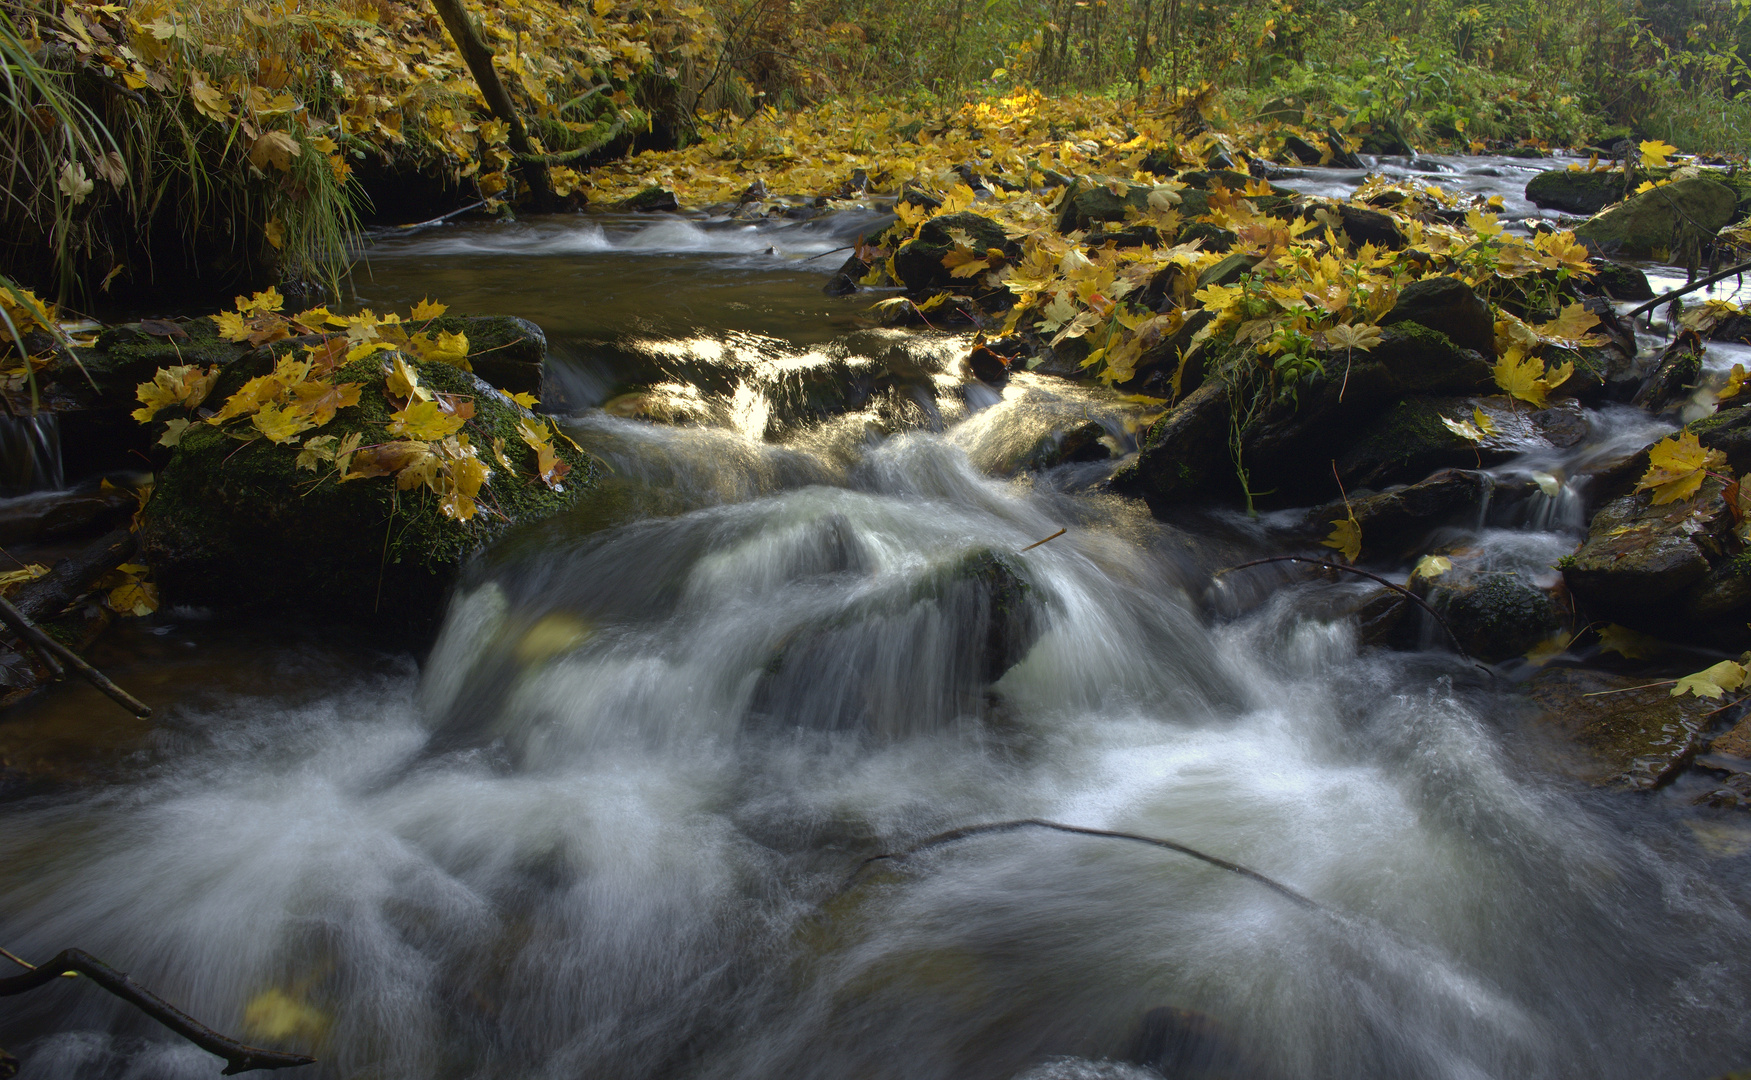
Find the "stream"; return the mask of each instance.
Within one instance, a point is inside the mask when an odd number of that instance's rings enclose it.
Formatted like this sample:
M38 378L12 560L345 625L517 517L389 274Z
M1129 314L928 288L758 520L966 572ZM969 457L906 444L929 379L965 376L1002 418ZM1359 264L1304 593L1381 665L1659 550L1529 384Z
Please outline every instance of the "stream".
M14 711L12 751L54 756L69 739L112 749L81 781L0 808L0 946L39 960L70 946L94 953L214 1027L321 1059L291 1076L400 1080L484 1078L1046 1080L1156 1076L1269 1080L1708 1077L1751 1064L1751 829L1664 793L1628 797L1577 782L1507 666L1494 675L1442 648L1406 653L1364 646L1343 599L1359 587L1270 570L1214 572L1277 551L1279 521L1210 510L1163 522L1101 484L1134 442L1143 407L1100 388L1020 371L999 391L960 374L965 336L870 329L867 295L830 300L820 285L880 214L849 212L808 222L648 217L458 225L380 238L358 283L361 305L399 309L428 294L457 310L523 315L546 329L566 429L609 467L603 490L568 514L507 538L472 569L423 663L358 638L172 609L110 635L93 659L158 710L151 725L115 719L86 687L66 685ZM75 979L0 1009L0 1044L23 1057L25 1080L206 1078L220 1063ZM1589 466L1672 430L1634 409L1589 410L1589 441L1498 465L1498 476L1552 476L1555 486L1448 527L1499 567L1543 576L1586 532L1581 498ZM858 871L861 861L960 826L1025 818L1166 838L1264 875L1313 903L1171 849L1032 829L969 837ZM1422 158L1432 183L1503 196L1520 219L1530 162ZM1055 462L1046 454L1065 432L1094 422L1107 455ZM1292 187L1347 195L1361 174L1309 169ZM825 423L807 417L825 396L844 408Z

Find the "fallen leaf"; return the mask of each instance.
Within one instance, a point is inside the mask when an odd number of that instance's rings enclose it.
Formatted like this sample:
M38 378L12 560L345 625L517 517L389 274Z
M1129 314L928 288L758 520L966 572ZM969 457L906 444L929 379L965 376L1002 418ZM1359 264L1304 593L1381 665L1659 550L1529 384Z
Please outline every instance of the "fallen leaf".
M1718 699L1727 691L1734 690L1744 684L1746 677L1746 668L1736 661L1722 661L1706 669L1679 678L1669 694L1674 697L1689 693L1699 697Z
M1332 533L1321 544L1337 550L1347 562L1354 563L1359 556L1362 547L1361 528L1356 519L1352 516L1333 522Z
M1688 498L1696 494L1709 470L1723 466L1727 460L1725 454L1715 450L1705 450L1700 444L1696 435L1690 432L1681 432L1654 445L1649 451L1650 465L1635 490L1651 490L1653 505L1662 505Z

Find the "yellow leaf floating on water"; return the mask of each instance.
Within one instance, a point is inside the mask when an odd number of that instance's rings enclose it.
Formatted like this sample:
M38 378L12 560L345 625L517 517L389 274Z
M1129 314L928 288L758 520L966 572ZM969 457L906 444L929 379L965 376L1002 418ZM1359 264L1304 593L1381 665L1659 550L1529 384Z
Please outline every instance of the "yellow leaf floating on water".
M1565 653L1572 639L1569 635L1558 633L1546 638L1523 655L1532 666L1541 667Z
M536 621L517 642L515 653L519 662L525 665L536 664L571 650L587 641L593 632L591 625L576 616L565 612L552 612Z
M1321 544L1337 550L1347 562L1354 563L1359 556L1362 546L1361 527L1353 515L1347 518L1334 521L1332 532Z
M1702 698L1719 699L1725 692L1738 689L1746 682L1746 667L1735 661L1723 661L1704 670L1679 678L1669 694L1674 697L1689 693Z
M1689 498L1698 492L1709 470L1725 465L1726 457L1721 451L1703 449L1696 435L1690 432L1681 432L1654 445L1649 451L1650 465L1637 486L1636 491L1651 490L1653 505L1661 505Z
M1417 563L1413 571L1414 576L1427 580L1432 580L1451 570L1452 563L1449 557L1437 555L1425 555Z
M327 1030L329 1020L323 1013L276 988L264 991L250 1000L245 1009L243 1024L248 1034L259 1039L277 1042L297 1040L309 1043L320 1040Z

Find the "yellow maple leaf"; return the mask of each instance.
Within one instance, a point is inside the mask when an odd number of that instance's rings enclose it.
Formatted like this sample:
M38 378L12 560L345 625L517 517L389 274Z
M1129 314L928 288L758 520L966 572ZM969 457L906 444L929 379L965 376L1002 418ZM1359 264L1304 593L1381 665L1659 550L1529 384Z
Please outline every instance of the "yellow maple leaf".
M1640 159L1640 166L1646 168L1656 168L1666 166L1668 157L1679 151L1677 147L1660 140L1646 140L1639 143Z
M43 577L49 573L49 567L42 564L33 563L26 565L21 569L0 573L0 593L5 591L16 585Z
M264 227L264 235L271 247L278 251L283 248L285 237L285 225L276 217L268 221Z
M1601 650L1615 652L1629 659L1643 659L1658 653L1662 647L1656 639L1612 622L1598 632Z
M1742 664L1729 660L1720 662L1702 671L1683 676L1677 680L1669 694L1674 697L1689 693L1698 697L1717 699L1723 696L1724 692L1738 689L1746 682L1747 670Z
M429 441L440 440L454 434L461 429L465 421L462 417L444 410L439 402L433 400L410 404L405 408L390 415L388 429L390 434L403 435L409 438Z
M426 321L442 316L447 310L447 305L432 302L428 299L423 299L417 303L410 310L410 318L416 321Z
M285 443L302 432L316 426L310 416L294 408L282 408L276 404L269 403L261 406L251 417L251 422L260 433L274 443Z
M291 388L297 400L293 408L308 415L313 427L320 427L332 420L339 408L358 405L361 385L355 382L333 384L319 380L297 383Z
M533 395L525 392L519 392L508 395L512 401L527 409L534 409L539 403L538 399Z
M1442 417L1442 422L1445 427L1456 435L1468 441L1479 444L1484 441L1485 433L1472 422Z
M248 153L249 160L256 168L264 170L270 165L283 172L290 170L292 160L301 156L302 148L290 134L276 129L265 132L251 143Z
M240 296L235 298L235 307L239 313L245 315L278 312L283 308L284 298L273 286L265 290L252 294L248 299Z
M439 332L434 336L427 333L408 337L404 347L424 361L445 363L467 370L472 370L468 360L469 341L464 332L449 333Z
M1583 344L1589 341L1589 333L1601 320L1596 313L1586 310L1583 304L1577 302L1565 306L1554 320L1534 328L1541 337L1567 344Z
M1334 520L1331 534L1321 544L1338 551L1347 562L1354 563L1359 556L1362 545L1361 527L1352 514L1344 519Z
M119 614L141 617L152 614L160 606L156 586L149 582L130 581L111 589L106 598L106 605Z
M1413 570L1413 575L1426 580L1432 580L1451 570L1452 562L1448 557L1437 555L1425 555L1418 561Z
M189 85L190 98L198 112L214 121L223 122L229 120L229 111L225 96L211 86L198 74L191 74Z
M1504 353L1492 371L1498 386L1512 397L1525 401L1541 409L1547 407L1547 395L1550 387L1544 378L1544 365L1538 358L1524 355L1516 348Z
M1682 432L1653 445L1649 451L1650 465L1635 489L1652 491L1652 504L1661 505L1689 498L1699 490L1709 471L1725 464L1726 454L1716 450L1704 450L1694 433Z
M1717 400L1729 400L1738 396L1743 392L1747 377L1747 372L1743 364L1735 363L1728 375L1726 382L1716 394Z
M251 1035L272 1042L281 1042L292 1039L310 1042L320 1040L327 1030L328 1018L320 1012L282 990L269 989L253 997L246 1006L243 1022L245 1030Z
M384 365L387 391L393 396L406 399L427 401L431 400L431 392L420 384L417 373L405 361L401 356L397 355Z
M231 342L241 342L248 339L253 331L248 325L242 315L235 312L225 312L209 317L216 323L220 336Z

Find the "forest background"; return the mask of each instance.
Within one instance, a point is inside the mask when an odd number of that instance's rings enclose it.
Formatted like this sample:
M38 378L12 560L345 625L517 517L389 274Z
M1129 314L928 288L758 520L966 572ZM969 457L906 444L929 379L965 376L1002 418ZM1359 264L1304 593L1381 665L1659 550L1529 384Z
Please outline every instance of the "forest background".
M0 5L6 112L0 127L0 185L10 226L0 238L0 271L9 281L7 315L34 321L22 289L91 312L161 303L164 283L198 283L209 299L271 281L334 296L355 253L361 224L408 222L483 199L486 211L504 211L521 193L517 167L534 153L551 164L554 190L567 206L610 206L589 179L594 166L634 153L715 142L724 171L773 147L729 137L753 120L765 124L792 157L834 153L810 140L847 127L850 113L885 118L861 149L915 134L954 107L1030 89L1088 114L1171 108L1190 86L1208 124L1222 129L1279 120L1334 133L1365 149L1501 150L1662 139L1686 151L1740 155L1751 147L1751 0L1414 0L919 0L490 0L469 7L533 142L524 144L491 112L433 8L390 0L267 0L255 5L192 0L8 0Z

